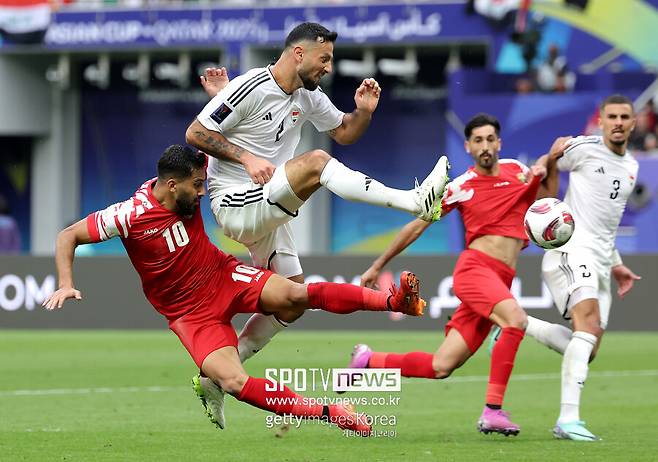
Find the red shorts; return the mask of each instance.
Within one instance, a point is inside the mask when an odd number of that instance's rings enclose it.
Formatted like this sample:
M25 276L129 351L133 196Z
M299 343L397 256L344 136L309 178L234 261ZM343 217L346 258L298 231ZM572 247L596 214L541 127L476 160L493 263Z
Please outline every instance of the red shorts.
M231 346L237 347L238 342L236 334L230 320L238 313L253 313L260 312L259 299L265 283L273 273L267 270L248 266L229 255L210 285L199 289L207 291L208 295L204 302L182 316L169 321L169 327L179 338L199 368L207 356L212 352L222 347Z
M471 352L475 353L489 333L493 323L489 318L494 307L498 303L506 299L514 298L509 289L510 289L516 271L502 262L482 252L472 249L468 249L462 252L456 264L453 276L453 290L455 294L462 302L455 312L445 328L446 336L451 328L456 328L465 340Z

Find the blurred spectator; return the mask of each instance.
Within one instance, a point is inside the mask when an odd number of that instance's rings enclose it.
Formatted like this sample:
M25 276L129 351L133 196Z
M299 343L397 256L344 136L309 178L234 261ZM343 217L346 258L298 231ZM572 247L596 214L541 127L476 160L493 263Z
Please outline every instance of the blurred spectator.
M654 135L654 131L656 128L656 115L655 115L652 103L647 103L636 115L636 123L635 128L629 139L629 149L641 151L645 149L645 139L650 135Z
M515 83L515 89L518 94L526 94L530 93L534 91L534 87L533 83L532 78L528 76L524 76L517 79Z
M7 201L4 196L0 195L0 254L19 254L21 249L21 241L20 232L16 221L10 214Z
M547 58L537 69L537 86L539 90L546 92L565 92L573 90L575 83L575 74L568 70L566 57L560 55L559 47L555 44L551 44Z
M658 137L653 133L648 133L644 139L644 143L643 150L646 155L658 156Z

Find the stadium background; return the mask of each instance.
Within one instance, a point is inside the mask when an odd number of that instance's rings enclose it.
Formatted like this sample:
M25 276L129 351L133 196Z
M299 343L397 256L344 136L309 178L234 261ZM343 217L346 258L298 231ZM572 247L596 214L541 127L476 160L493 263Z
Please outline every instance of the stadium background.
M154 164L164 147L183 140L185 127L207 100L198 82L199 71L212 62L227 66L231 76L277 59L281 43L291 26L303 20L317 20L338 31L333 75L323 83L338 108L351 111L355 87L363 76L375 75L383 87L382 99L368 131L357 144L341 147L308 126L299 151L321 146L352 167L399 188L411 188L414 177L424 177L440 153L450 155L453 177L471 164L463 149L463 122L480 110L496 115L502 122L503 155L529 163L547 150L555 136L595 133L596 106L607 93L622 92L635 100L639 117L637 136L655 137L657 128L653 100L658 90L658 56L652 48L658 23L657 1L532 1L526 17L516 9L522 2L450 2L325 4L315 7L254 2L250 8L218 2L142 1L97 1L57 2L4 0L0 5L0 149L0 194L7 198L22 235L21 259L34 271L18 272L13 260L0 257L0 313L30 317L35 313L26 303L30 289L38 298L50 289L46 279L25 282L36 271L53 275L47 261L31 258L52 255L57 231L88 213L131 196L135 186L154 174ZM323 190L313 197L294 223L301 255L320 261L328 255L327 267L340 266L340 255L378 255L408 218L404 213L344 201ZM642 286L652 287L658 243L658 151L633 148L640 165L639 182L622 221L617 244L623 255L638 255L650 264ZM432 226L405 254L447 256L433 260L442 273L449 276L451 259L463 246L463 229L457 213ZM545 62L550 46L557 46L576 82L569 91L523 91L518 85ZM207 232L217 246L244 257L246 249L223 237L206 204L203 208ZM119 240L82 248L79 255L89 257L125 254ZM637 295L630 304L639 327L643 316L650 316ZM518 275L522 281L539 279L531 267ZM367 256L356 270L340 276L350 280L367 265ZM533 245L524 251L524 259L542 252ZM320 262L312 272L331 280ZM145 304L141 294L135 294L134 306ZM439 287L431 271L429 287ZM88 262L103 267L105 259Z
M0 461L9 460L453 460L656 460L658 444L652 422L658 414L657 382L658 322L654 291L658 284L658 161L656 116L658 0L437 0L433 2L261 0L0 0L0 188L20 229L22 244L19 254L0 256ZM347 164L396 187L407 188L428 172L438 154L448 153L456 176L471 164L462 147L463 122L480 110L493 113L502 121L503 155L528 163L548 149L555 136L595 133L596 104L607 94L621 92L635 100L639 120L632 148L640 164L639 184L627 208L617 242L627 264L644 278L624 301L616 300L600 357L592 366L582 410L604 441L574 451L549 437L559 401L560 357L528 339L522 343L506 403L524 428L517 440L480 437L474 429L490 360L483 350L447 381L404 380L397 438L356 441L310 424L277 441L265 432L264 413L231 399L227 403L228 428L221 433L209 425L187 383L195 368L162 318L149 306L119 241L79 249L75 279L85 298L53 313L40 309L40 303L56 286L53 252L56 232L88 213L127 198L144 179L154 175L154 162L167 145L182 142L185 128L207 100L198 83L199 71L210 62L228 66L230 77L275 59L288 29L303 20L318 21L339 32L334 72L322 85L339 109L352 110L354 91L362 77L374 75L383 86L382 99L368 131L356 145L342 148L309 127L299 151L321 146ZM450 289L452 267L463 244L463 230L456 212L434 226L382 274L381 285L390 284L401 269L411 268L419 273L429 308L425 318L412 319L365 313L342 317L311 311L245 365L249 373L261 377L266 367L329 368L342 366L353 343L365 341L379 349L432 351L440 341L443 327L457 301ZM346 202L319 190L294 223L307 279L353 282L409 218L404 214ZM555 322L559 318L539 275L540 249L525 249L513 290L529 313ZM526 68L540 69L554 43L576 79L569 91L528 91L535 78ZM244 249L223 238L204 203L206 232L221 249L244 255ZM370 406L358 409L375 415L383 409ZM517 8L529 4L526 17Z

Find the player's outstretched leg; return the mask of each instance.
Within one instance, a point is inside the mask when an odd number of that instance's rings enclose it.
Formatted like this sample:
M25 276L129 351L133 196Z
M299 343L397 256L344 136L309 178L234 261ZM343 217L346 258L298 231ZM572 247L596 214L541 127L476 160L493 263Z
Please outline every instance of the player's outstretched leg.
M192 378L193 389L200 400L205 410L207 415L211 422L221 429L225 429L224 402L225 392L208 377L202 377L199 373Z
M425 301L419 295L420 282L414 273L403 271L400 277L400 288L393 287L389 293L349 284L342 284L325 282L321 283L312 283L307 285L308 302L311 307L339 314L348 314L359 310L374 311L390 311L399 312L413 316L421 316L426 305Z
M338 314L348 314L357 311L392 311L420 317L426 304L419 294L420 283L418 279L413 273L405 271L401 274L400 287L392 289L390 294L381 291L353 285L327 282L311 283L307 285L297 283L273 274L266 282L260 297L260 306L265 313L274 313L302 311L310 307Z
M215 350L206 356L201 366L203 373L224 390L241 401L264 410L280 415L295 416L304 419L314 419L323 420L336 425L343 430L349 430L360 436L370 436L371 430L370 418L363 414L357 414L352 407L337 405L324 405L303 397L297 394L287 387L261 378L252 377L246 374L234 347L228 346ZM212 387L208 388L202 386L208 384L199 380L193 381L196 390L198 385L205 400L204 405L208 409L208 396L205 391L216 391ZM219 419L215 418L215 423L219 426Z
M401 190L388 187L374 179L360 172L352 170L332 157L324 166L319 179L320 184L324 186L335 194L344 199L357 202L363 202L384 207L389 207L408 212L425 221L431 222L439 219L441 214L441 200L448 181L447 173L450 167L447 157L442 156L437 162L431 172L420 185L411 190Z

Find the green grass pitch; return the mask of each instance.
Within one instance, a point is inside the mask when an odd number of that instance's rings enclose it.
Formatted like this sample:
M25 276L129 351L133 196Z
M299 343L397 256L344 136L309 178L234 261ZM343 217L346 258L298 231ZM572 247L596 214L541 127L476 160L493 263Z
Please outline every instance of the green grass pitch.
M582 415L591 430L604 439L596 444L553 440L550 432L558 413L560 356L526 338L520 350L504 406L523 428L518 438L479 434L475 428L483 403L489 358L483 349L449 380L404 379L398 405L360 407L368 413L396 416L395 437L347 438L336 428L308 423L278 439L265 425L266 413L227 397L227 430L218 430L208 422L189 384L196 368L172 333L161 331L5 331L0 331L0 461L252 461L399 461L440 460L509 461L658 460L658 333L607 333L597 360L592 365L583 398ZM249 374L263 376L265 367L319 368L344 367L353 343L366 341L379 351L434 351L441 338L439 334L411 332L305 332L289 330L245 364ZM321 397L322 392L306 394Z

